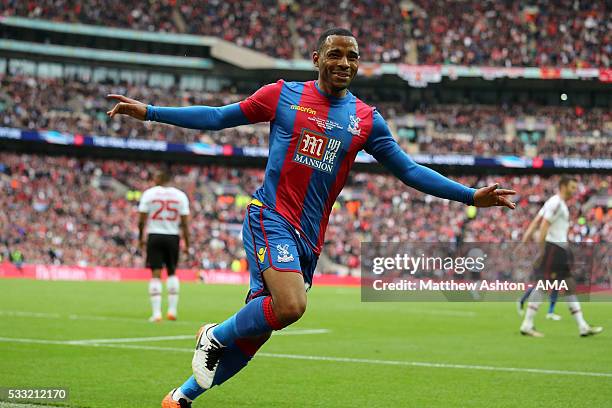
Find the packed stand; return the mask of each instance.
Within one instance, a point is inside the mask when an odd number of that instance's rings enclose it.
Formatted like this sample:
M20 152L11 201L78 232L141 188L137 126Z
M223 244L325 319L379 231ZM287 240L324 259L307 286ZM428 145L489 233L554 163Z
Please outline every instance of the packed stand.
M612 51L612 23L610 2L586 0L535 0L523 2L490 0L444 1L413 0L410 15L410 38L416 40L420 64L444 64L516 67L525 66L568 67L610 67Z
M177 9L186 25L186 33L218 37L244 47L256 50L271 56L291 60L294 56L294 47L291 40L291 32L289 28L289 13L288 6L275 0L265 0L246 2L238 0L222 1L216 0L208 1L186 0L177 5Z
M423 64L452 64L494 66L610 67L612 51L612 10L609 2L585 0L535 0L520 2L487 0L447 1L412 0L401 2L391 0L377 1L342 1L329 8L329 3L321 0L308 2L267 0L255 2L232 0L223 1L169 0L150 2L90 0L84 3L68 0L20 1L0 0L3 14L151 31L174 32L215 36L278 58L309 58L318 35L327 28L340 26L352 29L359 40L364 61L381 62L407 62Z
M152 186L151 179L159 165L151 163L36 156L0 153L0 256L8 260L12 252L19 251L25 263L114 266L143 266L144 260L137 243L137 205L139 193ZM457 177L458 182L481 187L496 182L520 192L515 198L518 207L514 212L503 208L471 209L464 205L426 195L406 187L391 176L354 173L332 211L323 252L328 261L322 272L337 273L339 265L353 270L359 266L360 243L366 241L447 242L517 242L545 200L554 193L559 177L524 176ZM263 170L214 167L176 166L174 184L189 194L191 210L191 232L194 251L188 259L183 258L181 266L245 271L246 263L240 236L245 208L263 178ZM578 175L579 192L569 204L571 216L570 242L612 242L612 210L604 204L586 205L593 196L605 200L612 196L612 175Z
M165 88L151 87L123 84L119 85L100 83L93 83L70 79L37 78L24 76L0 76L0 85L4 91L0 95L0 126L28 129L51 130L73 134L91 135L158 140L180 143L202 142L206 143L263 146L267 139L263 132L257 127L249 126L215 132L206 132L185 129L157 123L143 122L120 116L112 120L105 114L113 105L113 101L106 98L107 94L123 94L141 101L161 106L177 106L200 105L220 106L236 102L247 97L229 91L212 93L181 90L177 87Z
M178 106L201 105L219 106L240 101L248 96L229 91L215 93L183 90L174 86L169 89L121 84L88 83L75 80L0 75L0 84L4 92L0 94L0 126L26 129L53 130L67 133L158 140L179 143L199 142L212 144L242 146L267 146L269 129L266 124L250 125L215 132L184 129L157 123L143 122L119 116L112 120L105 113L114 104L104 96L111 93L124 94L141 101L161 106ZM397 136L403 147L410 152L446 154L457 153L486 156L502 154L525 155L539 155L545 157L574 157L601 158L608 157L612 147L612 111L599 108L522 106L448 105L438 104L420 107L411 111L397 103L376 104L392 126L401 118L411 115L428 124L416 130L419 136L407 139ZM506 138L506 128L509 121L516 129L516 138ZM541 130L537 133L521 131L535 122ZM556 134L547 135L548 128L554 129ZM39 101L44 101L44 108Z
M218 37L244 47L253 49L274 57L286 59L301 58L309 59L319 34L326 29L338 25L355 27L355 34L361 39L363 59L367 61L401 62L405 54L406 35L402 25L403 17L397 2L389 0L381 2L360 1L356 2L342 1L335 13L330 13L326 1L317 1L306 4L296 1L265 0L254 2L246 2L239 0L220 1L172 0L153 2L153 6L132 1L89 1L82 3L65 0L22 1L1 0L3 15L14 15L60 21L129 28L137 30L175 32Z
M26 263L50 263L74 265L125 266L141 266L145 262L137 244L138 194L151 186L151 180L158 166L154 164L105 160L83 160L66 157L49 157L0 153L0 232L0 254L5 255L19 248ZM217 167L177 167L176 185L188 194L192 213L191 226L192 241L200 248L207 248L190 259L183 259L182 265L194 267L230 268L232 260L244 258L238 236L241 227L243 208L235 205L236 197L250 198L243 191L254 191L263 176L263 171L255 170L248 172Z
M170 32L179 32L172 17L173 10L176 6L176 0L152 1L146 2L119 0L87 0L82 2L71 0L0 0L0 8L2 15L8 16L12 15L63 22L77 23L113 27L128 28L136 30Z
M523 105L449 105L438 104L419 108L409 113L430 123L430 128L425 127L415 140L407 140L402 143L408 150L410 143L418 144L418 152L435 153L459 153L483 156L506 154L525 156L537 155L550 158L567 157L598 158L608 158L612 149L612 112L608 109L594 108ZM505 135L512 131L516 137L509 138Z
M339 26L345 27L351 30L358 40L360 56L362 61L388 62L400 63L404 61L407 51L407 38L403 23L405 18L396 0L368 1L342 1L334 4L333 11L330 10L330 2L323 0L306 2L294 1L290 7L297 34L296 53L299 58L310 59L316 43L321 33L330 27Z

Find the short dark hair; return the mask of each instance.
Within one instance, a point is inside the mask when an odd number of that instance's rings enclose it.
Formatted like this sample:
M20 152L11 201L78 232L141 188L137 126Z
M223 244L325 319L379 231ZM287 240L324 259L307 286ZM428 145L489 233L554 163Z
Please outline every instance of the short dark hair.
M169 164L164 164L156 171L155 176L161 183L168 183L172 178L172 170Z
M355 38L351 31L347 29L336 27L325 30L318 39L316 51L320 52L323 45L328 37L333 35L346 36L350 37Z
M575 181L573 182L577 181L575 177L568 175L562 175L559 181L559 187L565 186L569 184L570 182Z

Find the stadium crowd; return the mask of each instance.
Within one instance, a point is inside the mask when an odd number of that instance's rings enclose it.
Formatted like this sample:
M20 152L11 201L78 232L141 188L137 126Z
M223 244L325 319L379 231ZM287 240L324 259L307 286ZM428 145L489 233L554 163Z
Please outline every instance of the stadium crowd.
M400 138L400 142L409 152L434 153L465 153L481 155L509 154L554 157L608 157L612 146L612 112L606 109L594 108L515 105L446 105L442 104L424 105L412 111L397 103L388 104L380 103L379 108L392 127L408 115L421 120L422 127L416 130L418 137ZM222 145L249 146L267 146L268 129L266 125L246 126L214 132L202 132L147 122L143 123L123 118L111 121L105 113L113 103L104 97L110 93L124 94L142 101L162 106L206 105L217 106L236 102L247 97L228 90L216 93L184 90L177 87L165 88L123 84L90 83L72 79L50 78L37 78L18 75L0 76L0 81L3 91L0 95L0 126L28 129L49 130L78 134L147 139L183 143L199 142ZM529 130L536 126L539 131L535 133ZM509 125L514 129L509 137ZM41 106L40 101L45 101L45 109Z
M23 263L114 266L139 266L145 263L137 245L137 205L140 192L151 186L152 177L159 165L152 163L42 156L1 152L0 158L0 256L8 260L17 250ZM456 178L467 185L482 186L496 181L519 192L516 198L518 209L512 212L502 208L476 209L423 194L404 186L391 176L354 173L334 208L326 237L324 256L331 261L321 271L335 273L337 265L358 268L361 241L444 242L491 242L519 241L528 225L546 199L554 192L559 177L525 176L468 176ZM178 166L173 169L176 185L187 193L191 201L191 231L194 252L189 259L183 259L181 266L245 270L246 264L240 235L245 207L263 178L263 170L213 167ZM570 203L571 219L570 238L572 242L612 242L612 209L589 199L612 196L612 176L590 174L577 177L580 185L578 194Z
M337 2L331 13L327 1L268 0L253 2L234 0L221 1L171 0L144 2L113 0L90 0L83 2L68 0L47 0L31 1L0 0L2 14L134 29L151 31L174 32L216 36L279 58L309 58L316 38L322 31L331 26L345 26L353 29L360 42L363 60L374 62L406 62L422 64L452 64L498 66L611 67L612 49L611 5L606 1L574 0L533 0L524 2L487 0L445 1L412 0L402 2L390 0L376 1L363 0Z
M610 67L612 62L611 5L608 1L568 0L499 1L492 0L444 1L412 0L414 6L410 15L410 37L416 40L420 64L446 64L500 66L510 67L523 66L586 67Z

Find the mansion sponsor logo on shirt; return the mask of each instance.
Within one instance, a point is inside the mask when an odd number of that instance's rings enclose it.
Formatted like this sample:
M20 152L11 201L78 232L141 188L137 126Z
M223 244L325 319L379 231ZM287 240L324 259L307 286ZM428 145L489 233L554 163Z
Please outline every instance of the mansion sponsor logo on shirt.
M338 156L338 152L341 145L341 141L329 137L323 134L312 131L308 129L303 129L300 138L294 158L294 161L318 170L324 171L328 173L332 173Z

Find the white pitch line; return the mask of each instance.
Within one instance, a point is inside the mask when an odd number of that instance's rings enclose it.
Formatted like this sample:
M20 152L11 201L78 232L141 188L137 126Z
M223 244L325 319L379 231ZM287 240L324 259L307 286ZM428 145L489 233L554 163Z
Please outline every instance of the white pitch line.
M291 328L287 328L280 331L274 331L272 334L276 336L291 335L298 335L321 334L325 334L330 332L330 330L328 329L300 329L298 328L290 330Z
M44 318L59 319L63 317L60 314L52 313L26 312L28 311L18 311L0 310L0 315L15 317L21 317L40 318Z
M405 366L429 368L438 368L472 370L505 372L520 373L543 374L550 374L574 376L595 377L612 378L612 373L546 369L534 368L504 367L494 366L440 363L409 361L354 358L299 355L261 352L256 355L262 357L288 359L314 361L320 361L377 365ZM192 353L192 349L172 347L166 347L120 344L86 343L76 343L68 341L0 337L0 342L38 344L62 345L127 349L157 351Z
M67 341L67 344L96 344L121 343L144 342L154 342L159 341L174 340L195 339L195 335L192 334L190 335L163 336L151 337L125 338L96 339L89 339L81 340Z
M162 336L147 337L125 338L92 339L74 340L67 341L64 343L73 345L84 344L94 344L125 343L148 342L153 342L171 340L195 340L195 335L190 334L188 335ZM273 334L278 336L283 335L300 335L321 334L325 334L331 331L327 329L295 329L291 330L273 332Z
M19 317L51 319L85 320L98 321L113 321L118 322L141 323L150 325L151 323L145 318L114 317L110 316L76 315L78 314L63 315L54 313L31 312L4 310L0 310L0 316ZM201 324L200 322L184 321L171 321L172 325L194 325Z
M583 376L604 377L612 378L612 373L590 372L558 370L531 368L506 367L474 365L423 362L385 360L352 358L315 356L268 353L259 353L258 355L268 357L289 359L340 362L385 365L422 367L433 368L446 368L476 370L508 372L516 372L544 374L553 374Z
M136 322L151 325L153 324L146 319L130 318L103 316L76 315L74 314L66 315L62 315L55 313L32 312L24 311L20 311L0 310L0 316L22 317L52 319L86 320L107 321ZM292 328L290 327L278 332L273 332L274 335L298 335L321 334L328 333L331 331L327 329L308 329ZM168 323L173 326L178 324L189 325L202 325L204 322L188 321L173 321ZM186 338L195 338L195 334L184 337ZM94 342L95 338L91 340L84 340L82 341Z
M465 311L441 310L430 310L410 309L406 309L401 312L408 312L418 314L422 314L440 316L466 317L473 317L477 316L477 312Z
M151 323L146 319L123 317L102 316L84 315L71 314L66 316L55 313L51 313L19 311L0 310L0 315L19 317L39 318L60 319L66 318L72 320L110 321L123 322L131 322L147 324ZM401 311L406 313L421 314L439 316L466 317L473 317L477 316L477 312L465 311L441 310L424 310L408 308ZM195 325L202 324L202 322L178 320L178 321L169 322L173 325Z

